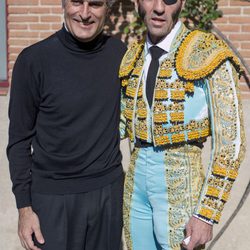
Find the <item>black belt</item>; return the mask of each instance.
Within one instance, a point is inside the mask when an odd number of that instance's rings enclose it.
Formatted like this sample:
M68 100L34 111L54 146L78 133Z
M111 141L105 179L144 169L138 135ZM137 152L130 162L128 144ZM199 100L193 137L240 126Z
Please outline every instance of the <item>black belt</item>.
M137 138L136 139L135 147L141 148L154 147L153 143L148 143L150 142L143 141Z
M154 144L152 142L148 142L140 140L141 139L136 138L135 147L140 148L154 147ZM187 144L199 147L201 150L204 146L203 147L203 142L194 141L192 142L185 143L183 144Z

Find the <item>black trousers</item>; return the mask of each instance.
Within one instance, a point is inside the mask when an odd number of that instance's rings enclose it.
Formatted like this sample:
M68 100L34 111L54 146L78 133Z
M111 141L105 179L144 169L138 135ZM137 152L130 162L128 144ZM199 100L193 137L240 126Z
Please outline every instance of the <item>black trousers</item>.
M45 239L45 244L41 245L34 239L36 245L44 250L119 250L120 248L122 227L122 201L124 176L123 175L113 183L112 183L100 189L85 193L61 195L52 195L33 193L32 196L32 206L34 211L38 216L40 220L41 231Z

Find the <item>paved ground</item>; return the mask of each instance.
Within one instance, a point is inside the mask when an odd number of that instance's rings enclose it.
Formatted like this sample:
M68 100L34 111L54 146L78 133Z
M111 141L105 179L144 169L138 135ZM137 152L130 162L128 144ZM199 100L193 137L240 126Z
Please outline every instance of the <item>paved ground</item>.
M11 192L11 184L9 179L8 166L5 151L7 140L7 113L8 97L0 97L0 250L21 250L16 232L17 230L17 213L14 202L14 198ZM243 249L245 250L249 249L250 213L250 198L248 197L243 207L219 240L216 243L212 249L215 250L239 250ZM231 193L231 198L226 207L220 224L214 228L214 236L216 236L237 206L248 183L249 183L250 175L249 165L250 161L250 153L248 153L242 167L238 178ZM249 110L250 104L250 100L244 100L243 102L245 118L245 124L250 124L250 115ZM122 143L122 149L124 153L124 164L126 169L129 156L127 148L127 143L126 141ZM207 164L209 157L209 143L206 146L206 152L204 155L204 163ZM246 133L249 146L250 144L250 126L246 126ZM147 250L151 249L143 249Z

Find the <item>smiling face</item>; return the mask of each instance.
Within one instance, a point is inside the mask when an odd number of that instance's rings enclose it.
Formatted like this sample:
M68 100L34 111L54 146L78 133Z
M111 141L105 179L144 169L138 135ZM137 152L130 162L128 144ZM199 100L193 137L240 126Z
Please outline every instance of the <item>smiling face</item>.
M140 16L143 20L147 28L150 39L152 43L156 44L167 36L171 31L178 20L179 15L184 5L185 0L137 0L138 7L138 11Z
M64 11L64 17L66 26L70 33L78 40L82 42L89 42L93 40L97 35L101 33L104 27L106 16L108 12L108 8L106 0L66 0L66 1L63 7Z

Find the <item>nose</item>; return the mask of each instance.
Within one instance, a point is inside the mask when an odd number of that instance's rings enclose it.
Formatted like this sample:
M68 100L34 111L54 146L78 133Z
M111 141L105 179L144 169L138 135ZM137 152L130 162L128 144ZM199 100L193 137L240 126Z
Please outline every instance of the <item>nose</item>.
M165 2L164 4L163 0L155 0L154 3L154 10L153 8L154 12L158 15L160 15L164 14L165 10Z
M86 1L84 1L82 5L80 11L79 9L79 14L82 20L85 20L89 18L90 16L90 10L89 3Z

